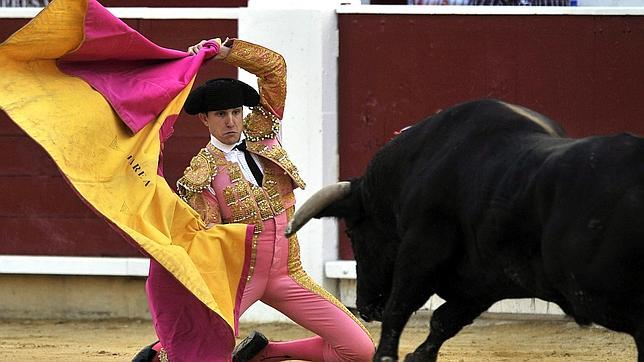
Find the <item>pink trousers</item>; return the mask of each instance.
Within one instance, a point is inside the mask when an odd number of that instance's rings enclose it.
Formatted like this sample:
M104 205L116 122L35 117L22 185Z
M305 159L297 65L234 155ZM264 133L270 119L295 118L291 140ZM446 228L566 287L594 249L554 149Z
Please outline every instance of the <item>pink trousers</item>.
M252 276L245 288L241 302L241 314L254 303L259 300L276 309L301 326L315 333L315 337L283 342L270 342L253 361L305 360L312 361L370 361L375 351L371 338L359 323L337 300L314 283L299 267L299 256L293 248L289 249L289 241L284 235L287 219L285 213L265 222L258 238ZM147 286L150 307L157 332L171 362L184 361L229 361L231 350L220 346L224 336L203 332L206 324L215 322L205 306L183 288L182 308L178 308L162 301L164 297L150 289L160 289L154 276L151 271ZM156 315L166 315L180 313L171 317L171 335L161 336Z

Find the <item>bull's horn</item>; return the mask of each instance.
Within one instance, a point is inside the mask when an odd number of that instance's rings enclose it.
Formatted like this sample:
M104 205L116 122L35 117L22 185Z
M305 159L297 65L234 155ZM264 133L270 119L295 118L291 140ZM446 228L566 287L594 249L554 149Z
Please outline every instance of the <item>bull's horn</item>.
M294 234L312 218L331 204L345 197L350 191L350 182L346 181L342 181L335 184L329 185L322 188L309 198L298 210L294 215L293 219L289 221L285 232L285 236L289 237Z

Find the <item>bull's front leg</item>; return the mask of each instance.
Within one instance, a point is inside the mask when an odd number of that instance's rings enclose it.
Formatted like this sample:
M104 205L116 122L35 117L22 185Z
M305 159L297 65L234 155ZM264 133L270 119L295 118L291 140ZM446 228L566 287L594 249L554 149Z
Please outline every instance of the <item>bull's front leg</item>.
M402 332L412 313L419 309L429 298L434 293L437 268L449 257L450 249L443 246L445 241L450 242L443 229L429 227L424 223L415 228L409 228L404 237L399 248L395 264L391 292L386 304L383 314L382 321L381 338L373 361L397 361L398 355L399 340ZM432 242L438 239L442 242Z
M427 286L420 282L416 281L411 278L400 278L399 282L394 282L394 284L391 295L385 307L382 320L381 335L378 347L373 361L398 361L398 354L399 340L403 330L411 315L425 303L432 294L431 290L425 289ZM396 284L406 286L398 288Z
M492 303L484 303L472 300L473 301L448 301L443 304L432 313L430 325L430 333L425 341L412 353L406 356L405 362L436 361L438 356L439 350L445 341L454 336L465 326L472 323L474 319L490 307Z

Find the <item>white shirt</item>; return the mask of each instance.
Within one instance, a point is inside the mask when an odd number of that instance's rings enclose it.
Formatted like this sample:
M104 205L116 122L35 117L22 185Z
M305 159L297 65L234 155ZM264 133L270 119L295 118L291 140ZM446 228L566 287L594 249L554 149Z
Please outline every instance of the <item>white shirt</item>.
M257 186L259 186L249 167L247 163L243 152L237 149L234 149L234 147L241 143L245 139L245 135L242 133L240 140L236 144L230 145L225 144L220 141L211 135L210 138L210 143L224 153L226 160L239 164L240 168L245 179ZM264 173L263 166L255 154L251 153L252 158L254 159L263 175Z

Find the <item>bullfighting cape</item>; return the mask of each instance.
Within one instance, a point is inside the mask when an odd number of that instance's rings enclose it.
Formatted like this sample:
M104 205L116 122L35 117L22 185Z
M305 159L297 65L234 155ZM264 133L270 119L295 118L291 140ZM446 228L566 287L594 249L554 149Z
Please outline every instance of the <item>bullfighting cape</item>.
M158 47L113 16L94 0L55 0L31 21L0 45L0 106L22 130L43 147L81 198L132 243L154 258L195 296L220 317L221 325L231 331L230 345L234 345L233 331L248 269L250 249L247 245L252 235L252 228L243 224L219 225L206 230L196 213L174 193L159 172L160 145L168 136L205 56L218 50L220 45L213 43L207 51L191 57L184 52Z

